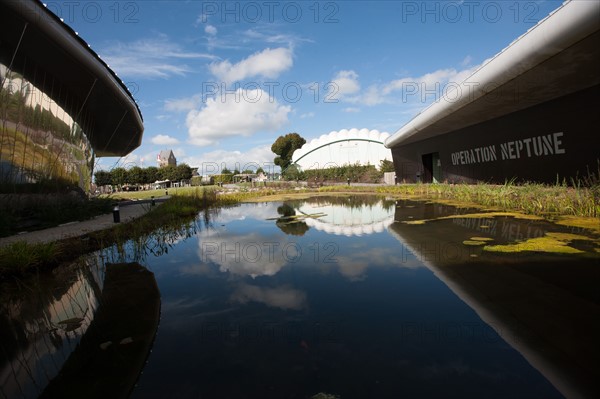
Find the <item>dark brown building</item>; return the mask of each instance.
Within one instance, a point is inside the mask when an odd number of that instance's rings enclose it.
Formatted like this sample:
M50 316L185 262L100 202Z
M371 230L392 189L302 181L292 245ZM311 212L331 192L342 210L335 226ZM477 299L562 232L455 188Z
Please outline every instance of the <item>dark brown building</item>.
M571 0L567 2L479 68L463 82L447 91L445 96L427 108L386 140L385 145L391 148L398 181L413 182L482 182L501 183L509 180L552 183L558 181L586 178L591 173L600 173L600 145L598 105L600 98L600 2Z

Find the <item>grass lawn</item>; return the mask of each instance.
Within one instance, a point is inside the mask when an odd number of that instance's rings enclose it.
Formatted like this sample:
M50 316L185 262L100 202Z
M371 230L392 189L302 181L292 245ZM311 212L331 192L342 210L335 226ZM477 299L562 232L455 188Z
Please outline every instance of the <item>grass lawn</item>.
M184 187L154 190L138 191L126 191L100 195L101 198L126 199L136 200L145 199L149 199L153 196L157 198L167 195L177 195L185 196L194 195L197 193L201 193L205 189L213 189L218 186L203 186L201 187L195 186L193 187Z

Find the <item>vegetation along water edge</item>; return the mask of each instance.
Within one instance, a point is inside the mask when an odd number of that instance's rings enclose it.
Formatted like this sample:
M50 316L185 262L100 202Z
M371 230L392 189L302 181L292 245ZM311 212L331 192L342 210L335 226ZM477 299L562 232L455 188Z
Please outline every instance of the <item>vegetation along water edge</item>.
M177 188L170 191L171 198L142 217L125 224L118 224L107 230L90 233L83 237L42 244L31 244L19 242L0 248L0 279L22 276L33 271L49 270L63 263L72 261L85 253L111 245L121 243L156 230L158 226L180 225L193 220L199 212L210 207L230 205L241 202L282 201L289 199L323 195L345 195L378 194L400 199L426 200L461 207L477 208L483 211L510 212L538 217L562 225L588 229L595 234L600 234L600 185L590 187L561 185L523 184L519 185L508 182L502 185L479 184L475 185L459 184L405 184L393 186L375 185L339 185L309 186L295 183L267 185L262 187L247 185L230 186L226 188L214 186ZM126 199L146 199L163 195L165 190L113 193L108 199L115 201Z

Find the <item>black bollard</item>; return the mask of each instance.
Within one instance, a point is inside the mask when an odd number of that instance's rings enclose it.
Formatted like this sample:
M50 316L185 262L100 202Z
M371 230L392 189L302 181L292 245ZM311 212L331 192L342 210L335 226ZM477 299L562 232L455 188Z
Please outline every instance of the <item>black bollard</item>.
M168 190L165 190L165 195L168 196Z
M154 196L151 196L151 206L155 206L155 201Z
M113 219L114 223L120 223L120 213L119 206L117 205L115 205L113 209Z
M350 186L350 178L347 178L347 185Z

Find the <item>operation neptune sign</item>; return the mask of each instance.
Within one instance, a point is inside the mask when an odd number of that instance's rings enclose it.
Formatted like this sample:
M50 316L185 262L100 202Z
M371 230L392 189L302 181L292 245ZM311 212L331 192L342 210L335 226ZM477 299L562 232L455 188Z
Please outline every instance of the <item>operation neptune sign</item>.
M468 165L495 161L499 160L514 160L524 158L540 157L544 156L566 154L562 141L563 132L557 132L557 133L511 141L500 144L499 147L492 145L464 150L455 152L451 154L452 165ZM498 154L498 147L500 151Z

